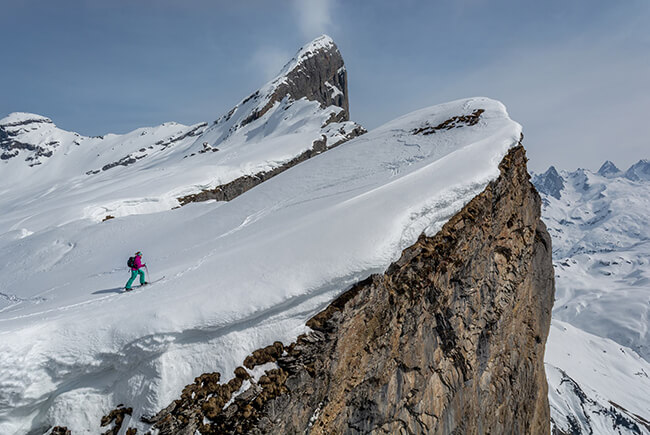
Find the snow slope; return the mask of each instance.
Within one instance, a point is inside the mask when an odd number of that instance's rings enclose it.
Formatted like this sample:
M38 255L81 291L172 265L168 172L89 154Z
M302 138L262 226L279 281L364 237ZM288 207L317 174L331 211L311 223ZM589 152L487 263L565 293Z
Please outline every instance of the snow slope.
M549 402L554 426L573 433L618 434L650 434L650 401L647 396L650 389L650 364L633 351L610 340L590 334L559 320L553 320L546 350L546 369L549 386Z
M583 168L573 172L557 171L553 168L533 179L543 198L542 216L552 237L556 284L556 300L553 312L553 324L546 351L546 360L552 416L556 425L565 430L578 428L584 433L650 433L650 386L648 382L650 354L650 238L650 183L638 175L647 171L643 159L626 172L619 171L613 163L607 161L596 174ZM637 416L627 414L622 410L628 410ZM634 423L626 425L626 418Z
M499 174L498 164L509 148L519 142L522 127L509 119L503 104L484 98L475 98L434 106L409 114L288 170L227 203L205 202L151 214L136 213L99 223L94 210L105 205L114 193L114 181L99 176L82 178L2 213L3 228L12 228L0 234L0 282L3 304L0 308L0 433L44 432L50 424L66 425L76 433L98 433L100 417L121 402L134 407L134 418L126 424L145 429L138 416L153 413L169 403L196 375L217 370L228 378L249 352L277 340L289 342L304 330L306 320L349 286L373 273L385 270L423 231L431 235ZM160 157L159 165L153 157L148 165L123 169L145 179L135 198L157 197L176 190L180 174L194 167ZM161 281L130 293L119 293L128 276L124 262L136 250L142 250L153 279L165 276ZM452 128L422 134L456 116L469 115L484 110L476 124L457 121ZM287 126L281 122L261 138L252 138L261 154ZM26 196L3 186L0 199L4 207ZM172 176L145 177L164 173Z

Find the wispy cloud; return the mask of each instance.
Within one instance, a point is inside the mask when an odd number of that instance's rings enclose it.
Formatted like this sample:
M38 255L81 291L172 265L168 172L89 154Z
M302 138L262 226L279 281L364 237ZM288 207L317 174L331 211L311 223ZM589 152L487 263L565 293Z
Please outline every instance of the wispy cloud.
M256 69L260 71L261 76L266 80L270 80L278 74L285 63L291 59L292 53L282 49L266 46L264 46L257 49L251 59L252 66Z
M332 24L331 16L333 4L333 0L293 0L294 9L299 27L303 35L306 39L310 39L324 33L328 32Z

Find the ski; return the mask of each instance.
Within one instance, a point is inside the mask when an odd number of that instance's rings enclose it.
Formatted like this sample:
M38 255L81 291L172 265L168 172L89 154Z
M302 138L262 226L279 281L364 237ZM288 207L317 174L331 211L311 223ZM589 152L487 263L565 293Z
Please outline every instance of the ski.
M136 288L148 287L149 286L153 284L161 281L166 278L163 276L157 279L146 283L147 284L142 285L142 284L137 287ZM133 291L135 288L132 288L128 290L124 289L124 293L127 293Z

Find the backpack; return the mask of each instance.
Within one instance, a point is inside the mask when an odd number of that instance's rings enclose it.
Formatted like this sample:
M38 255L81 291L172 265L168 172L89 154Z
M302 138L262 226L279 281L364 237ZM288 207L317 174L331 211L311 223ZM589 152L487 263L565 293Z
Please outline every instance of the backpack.
M135 268L135 257L130 257L127 262L127 266L130 268Z

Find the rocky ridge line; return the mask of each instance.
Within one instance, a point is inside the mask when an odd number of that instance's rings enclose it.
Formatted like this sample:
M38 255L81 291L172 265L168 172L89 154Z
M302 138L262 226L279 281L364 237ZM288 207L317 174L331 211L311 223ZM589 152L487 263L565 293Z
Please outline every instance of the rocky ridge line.
M330 145L327 144L327 137L323 134L320 140L313 141L312 148L300 154L284 164L269 171L262 172L252 175L247 175L211 189L205 189L200 192L177 198L181 206L194 202L198 202L210 200L223 201L229 201L242 194L254 187L288 169L319 154L335 147L353 138L365 133L366 131L363 127L358 126L344 136L344 139L338 141Z

